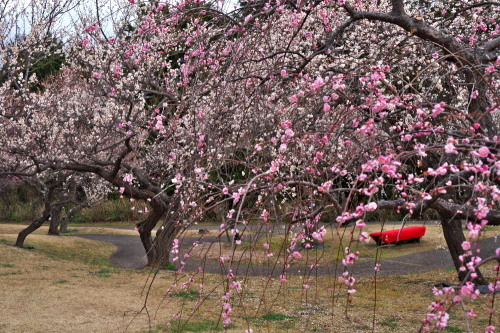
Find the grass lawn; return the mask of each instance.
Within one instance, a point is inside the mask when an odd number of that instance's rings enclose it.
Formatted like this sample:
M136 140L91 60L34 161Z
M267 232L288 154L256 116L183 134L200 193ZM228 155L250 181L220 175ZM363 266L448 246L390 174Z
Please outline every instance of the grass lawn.
M11 247L21 226L13 224L0 224L0 332L212 332L223 331L221 318L222 298L227 291L227 280L218 275L193 272L178 274L172 271L160 271L155 277L150 270L127 270L111 266L107 260L115 248L111 244L67 236L47 236L44 228L27 237L26 244L34 246L32 250ZM455 283L454 270L439 270L433 272L377 278L359 278L355 286L357 292L349 294L346 286L333 277L318 277L307 281L300 277L289 277L287 283L281 283L278 278L256 277L235 277L244 287L240 290L231 289L232 324L227 327L227 332L242 332L251 328L255 332L414 332L418 331L432 301L437 300L431 291L434 284L442 282ZM431 235L440 233L437 229L428 234L419 248L401 246L377 249L389 257L444 245L438 240L431 240ZM467 332L467 325L460 306L451 311L449 325L443 332ZM478 311L478 317L469 319L470 332L483 332L489 321L488 316ZM265 242L270 242L270 251L277 251L282 234L278 233L255 240L255 247L260 249ZM464 308L486 309L492 296L482 296L472 304L464 303ZM136 234L133 230L117 230L96 226L92 232ZM325 252L336 250L344 240L331 231L332 245ZM489 267L482 271L490 279L494 279L494 271ZM370 244L360 244L363 248L369 254ZM493 322L498 325L498 314L493 314ZM146 302L146 290L150 293Z

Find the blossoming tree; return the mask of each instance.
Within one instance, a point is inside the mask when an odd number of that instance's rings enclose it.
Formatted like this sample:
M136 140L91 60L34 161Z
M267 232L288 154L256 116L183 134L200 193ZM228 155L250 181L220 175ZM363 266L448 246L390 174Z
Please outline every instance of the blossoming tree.
M498 176L499 172L497 124L500 53L500 6L495 2L471 1L465 4L454 1L249 1L231 11L228 4L190 1L167 5L163 2L150 7L130 0L128 6L140 6L134 26L121 22L111 34L103 30L103 17L89 18L71 38L66 52L72 55L56 80L44 84L44 90L19 94L6 83L1 87L3 152L19 154L38 141L43 147L36 156L29 156L32 168L94 173L134 200L149 200L152 212L138 227L150 264L166 262L171 252L182 267L189 254L179 258L177 234L190 224L203 219L210 212L222 209L226 220L220 228L243 232L250 222L300 224L305 228L289 240L285 258L292 261L298 244L307 247L312 239L321 242L326 231L317 224L332 214L339 226L355 222L358 241L369 240L364 230L367 213L387 208L408 218L418 218L431 209L439 216L446 240L463 287L462 297L473 288L465 283L488 284L477 268L484 262L475 251L478 237L486 224L500 224ZM347 248L343 263L348 268L360 254ZM153 239L151 230L163 217L165 228ZM21 109L9 114L6 105L23 100ZM446 315L439 309L440 315L428 320L446 324ZM342 279L351 288L353 283L348 273ZM461 228L464 219L469 230L465 236ZM225 324L230 323L229 311L225 312ZM287 275L286 260L281 275ZM488 259L498 260L499 253Z

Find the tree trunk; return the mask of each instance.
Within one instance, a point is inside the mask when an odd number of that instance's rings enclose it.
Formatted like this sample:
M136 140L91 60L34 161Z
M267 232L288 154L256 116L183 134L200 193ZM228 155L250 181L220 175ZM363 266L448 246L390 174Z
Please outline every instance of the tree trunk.
M26 228L21 231L18 235L15 245L17 247L24 247L24 242L27 236L36 230L49 218L50 214L50 207L48 210L46 206L46 208L43 213L42 217L39 218L34 221Z
M54 197L54 193L56 189L62 184L65 178L61 178L60 180L56 182L49 186L47 193L41 200L34 203L33 206L33 214L36 214L36 207L40 202L44 202L44 209L41 217L37 219L34 216L34 221L26 228L21 231L18 235L15 246L20 247L24 247L24 242L27 236L31 233L39 228L45 221L49 219L51 212L55 206L51 203Z
M59 231L62 233L67 232L68 224L70 219L78 212L82 210L87 207L91 207L90 206L82 204L80 204L70 209L68 213L61 219L61 222Z
M155 266L159 265L161 256L158 252L155 244L152 239L151 233L154 228L165 213L165 209L160 206L158 207L154 207L146 219L137 225L141 241L145 249L147 256L148 262L147 264L151 266Z
M58 235L60 234L58 228L60 224L60 220L62 206L58 205L57 205L52 208L51 212L49 229L48 231L48 235Z
M463 271L460 269L470 260L467 257L464 262L460 261L459 256L463 255L465 252L462 247L462 243L466 240L462 229L462 225L460 220L441 216L441 223L445 239L452 258L453 262L458 273L458 278L462 283L468 273L468 269ZM479 270L476 270L477 276L476 278L471 280L473 282L477 285L487 285L488 283Z
M169 263L170 257L170 253L174 240L182 228L183 227L170 217L170 220L167 220L160 230L158 232L155 238L154 243L157 253L157 267L163 267Z

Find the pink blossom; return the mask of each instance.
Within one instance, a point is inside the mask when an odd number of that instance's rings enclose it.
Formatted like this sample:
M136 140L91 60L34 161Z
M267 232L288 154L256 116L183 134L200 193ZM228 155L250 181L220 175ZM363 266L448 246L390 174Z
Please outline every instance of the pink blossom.
M452 145L454 144L450 142L445 145L445 152L448 154L458 154L458 151L456 150L454 145Z
M485 71L485 74L488 74L496 71L496 68L493 66L488 66Z
M359 252L354 252L356 253L349 253L342 261L343 265L346 266L354 264L355 260L359 257Z
M367 243L371 240L370 239L368 232L361 232L358 238L358 240L363 242Z
M86 33L87 32L91 32L95 31L99 29L99 25L96 23L92 24L92 25L85 28Z
M231 289L241 290L242 289L241 282L233 281L232 281L229 287Z
M321 242L323 242L323 238L327 232L324 226L317 231L318 232L313 232L311 236L315 239Z
M285 131L285 134L286 136L291 138L292 137L296 134L294 132L291 128L287 128Z
M476 299L478 294L479 294L479 290L474 290L474 286L475 286L472 282L468 281L460 288L460 294L466 297L471 297L472 299Z
M366 179L368 176L366 174L362 173L363 174L358 175L358 180L362 181Z
M233 199L233 205L235 205L240 199L240 194L236 192L235 191L232 195Z
M373 211L377 209L377 204L374 202L370 202L369 204L364 207L364 210L368 212Z
M292 126L293 125L292 122L287 120L288 121L281 122L280 125L282 128L288 128Z
M265 208L262 213L263 220L266 222L269 220L269 213Z
M480 157L484 158L489 156L490 152L490 151L487 147L483 146L484 147L479 148L477 152L479 156Z
M434 105L433 110L431 114L432 117L436 117L441 113L444 111L444 105L445 104L442 103Z
M133 182L135 178L132 174L128 173L124 175L123 180L123 181L128 183L131 184L133 183L131 182Z
M357 222L356 220L356 224L355 227L359 229L362 229L366 227L366 222L365 224L363 220L358 220Z

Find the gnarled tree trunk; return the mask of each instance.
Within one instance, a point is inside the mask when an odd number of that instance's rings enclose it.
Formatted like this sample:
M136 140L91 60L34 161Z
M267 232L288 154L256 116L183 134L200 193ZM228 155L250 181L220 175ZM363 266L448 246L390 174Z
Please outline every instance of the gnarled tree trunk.
M44 211L41 217L35 220L26 228L21 231L18 235L15 245L17 247L24 247L24 242L27 236L36 230L43 225L44 222L49 219L50 213L50 204L46 203Z
M152 200L151 205L152 209L150 213L144 221L140 222L137 226L141 241L146 251L148 264L150 266L158 267L165 266L168 262L168 255L165 257L165 248L169 248L169 246L161 241L153 241L152 232L154 228L165 214L167 209L164 203L159 200Z
M78 212L89 206L87 205L80 204L70 209L67 213L61 220L59 231L62 233L67 232L68 225L69 221L71 218L73 216Z
M443 228L443 233L455 267L458 273L458 277L460 281L464 281L469 271L466 269L464 270L465 265L471 260L467 258L462 262L459 257L465 253L462 247L462 243L466 240L462 228L462 224L460 220L447 217L441 215L441 224ZM479 270L476 270L477 276L476 278L471 280L473 282L478 285L487 285L488 283Z

